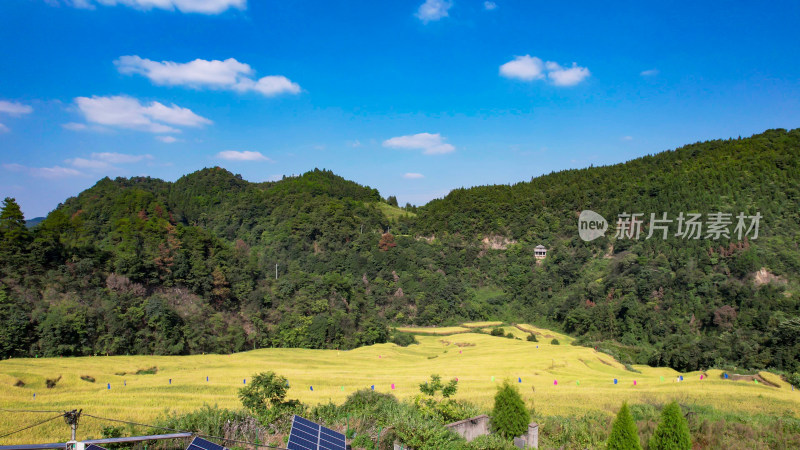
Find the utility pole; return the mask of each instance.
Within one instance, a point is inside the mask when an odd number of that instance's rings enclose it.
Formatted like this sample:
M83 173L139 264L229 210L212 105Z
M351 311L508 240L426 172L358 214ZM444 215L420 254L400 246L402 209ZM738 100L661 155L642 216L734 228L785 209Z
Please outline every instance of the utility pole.
M71 426L71 439L68 444L67 449L76 449L77 447L76 434L78 426L78 422L82 411L83 410L75 410L69 411L64 413L64 418L66 423Z
M278 265L276 262L275 269L275 278L277 281L278 277Z

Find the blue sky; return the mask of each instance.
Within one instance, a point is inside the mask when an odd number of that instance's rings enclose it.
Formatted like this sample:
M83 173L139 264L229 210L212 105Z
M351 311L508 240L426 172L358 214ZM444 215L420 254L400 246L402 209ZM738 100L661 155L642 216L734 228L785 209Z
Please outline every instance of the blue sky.
M6 0L0 4L0 197L15 196L28 218L44 215L63 200L93 185L101 177L146 175L171 180L204 167L221 166L256 182L323 168L418 206L457 187L522 181L557 170L615 163L700 140L746 136L771 128L800 127L800 3L775 1L767 7L751 2L576 2L432 0L282 2L241 0Z

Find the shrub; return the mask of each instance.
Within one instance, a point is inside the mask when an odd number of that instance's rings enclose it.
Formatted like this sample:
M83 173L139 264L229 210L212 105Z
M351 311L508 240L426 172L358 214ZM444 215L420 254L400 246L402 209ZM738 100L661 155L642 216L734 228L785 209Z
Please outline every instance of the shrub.
M95 378L89 375L84 375L80 376L80 378L85 381L93 383L96 381Z
M466 449L473 450L516 450L516 447L512 443L500 436L495 434L485 435L479 436L471 441L466 445Z
M510 332L508 333L507 333L505 337L511 339L512 339L516 336L512 335L514 334Z
M504 337L505 333L502 328L498 328L500 327L491 329L490 334L492 336Z
M532 342L538 342L538 338L537 337L534 333L530 333L527 337L527 341Z
M530 415L518 390L506 379L503 384L499 387L495 397L494 407L492 411L491 423L493 430L508 439L524 434L527 430L530 419Z
M557 340L559 339L553 338L550 343L553 345L560 345L560 342Z
M146 369L141 369L137 370L135 374L138 375L149 375L156 374L158 370L158 368L154 366Z
M270 371L268 372L260 373L253 376L250 384L240 389L238 396L243 406L265 423L269 423L273 421L281 414L300 407L302 405L296 400L285 400L287 389L287 379Z
M416 339L414 335L407 333L396 332L392 335L391 342L401 347L406 347L412 344L417 344L419 343Z
M17 380L17 381L14 385L14 386L19 387L24 387L25 385L25 383L21 380Z
M642 448L639 439L637 427L629 410L627 403L623 403L621 408L612 426L612 430L608 440L607 447L610 450L641 450Z
M691 437L687 422L682 413L680 407L676 402L672 402L664 407L661 416L661 420L656 429L649 443L649 449L656 450L691 450Z

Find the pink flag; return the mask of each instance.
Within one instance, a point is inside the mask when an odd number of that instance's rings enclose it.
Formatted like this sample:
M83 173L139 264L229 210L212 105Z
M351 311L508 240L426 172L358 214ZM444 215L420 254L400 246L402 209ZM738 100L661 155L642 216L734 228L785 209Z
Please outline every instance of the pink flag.
M391 389L395 390L393 389L395 389L395 385L393 382L391 385Z
M554 380L554 385L557 385L558 384L557 380Z
M635 379L633 382L634 387L635 386L637 385L637 381Z

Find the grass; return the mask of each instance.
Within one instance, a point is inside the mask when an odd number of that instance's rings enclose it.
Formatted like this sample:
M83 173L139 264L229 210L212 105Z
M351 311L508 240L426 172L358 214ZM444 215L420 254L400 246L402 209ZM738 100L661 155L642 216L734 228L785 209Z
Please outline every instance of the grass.
M387 219L392 220L402 217L414 217L417 215L411 211L407 211L401 208L393 206L383 202L378 202L377 205L379 209Z
M206 404L229 408L240 408L237 391L252 374L272 369L290 380L289 396L310 404L341 402L353 391L375 385L375 390L406 398L418 394L418 384L427 380L431 374L440 374L445 379L459 378L458 399L468 400L489 409L497 386L505 379L511 379L520 389L527 403L543 416L580 416L588 413L614 415L622 401L660 405L676 399L682 404L706 405L719 411L797 418L800 413L800 391L792 391L790 386L771 374L761 374L780 387L776 388L744 381L723 380L718 370L707 371L708 377L701 381L699 372L683 373L684 382L674 381L679 374L672 369L633 366L642 373L633 373L609 356L584 347L570 346L568 336L522 324L522 328L558 338L562 345L551 345L549 337L537 343L467 332L446 337L418 334L419 345L400 347L393 344L381 344L348 351L293 349L264 349L230 355L201 355L174 357L143 356L19 359L0 361L0 408L61 410L79 409L96 416L150 423L166 411L189 412ZM3 439L2 444L65 442L69 437L69 429L61 419ZM48 414L4 413L0 416L0 435L44 419ZM100 437L101 427L114 424L86 417L79 428L79 438ZM526 332L508 325L503 329L525 339ZM45 379L62 378L52 390L45 387ZM155 367L157 373L137 376L137 372ZM95 384L81 380L81 375L96 378ZM26 384L20 388L13 385L20 379Z
M469 332L470 330L462 326L455 326L453 327L397 327L396 330L400 332L409 333L420 335L436 335L443 336Z

